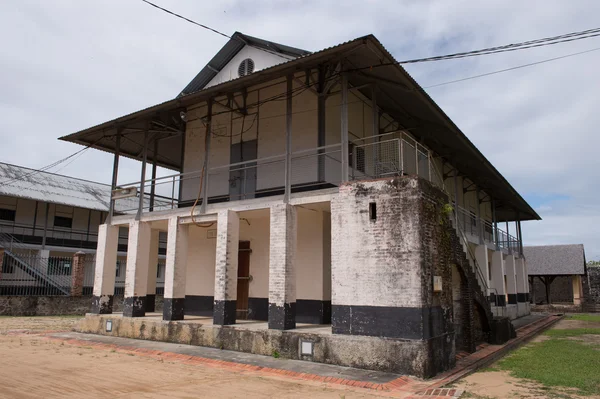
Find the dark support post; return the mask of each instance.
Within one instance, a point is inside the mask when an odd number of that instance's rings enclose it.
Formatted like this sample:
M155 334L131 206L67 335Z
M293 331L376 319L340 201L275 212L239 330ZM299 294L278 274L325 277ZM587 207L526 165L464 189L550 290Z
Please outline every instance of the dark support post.
M42 245L41 249L44 250L45 250L46 241L47 233L48 222L49 214L49 203L46 203L45 209L44 222L43 234L42 241Z
M322 147L326 145L326 102L327 96L325 92L325 68L320 65L318 72L319 76L318 77L319 81L317 106L318 118L318 139L317 146ZM322 149L318 151L318 182L325 182L325 160L323 155L326 151Z
M478 186L476 189L477 212L477 227L478 231L477 231L479 239L479 243L482 244L484 243L483 238L483 229L481 217L481 211L480 209L481 205L480 194L480 190Z
M506 228L507 239L508 253L511 254L512 254L512 249L511 242L510 238L509 225L508 221L505 222Z
M521 219L519 216L519 220L517 222L517 230L519 233L519 250L521 254L522 257L523 255L523 234L521 231Z
M208 171L209 167L210 147L212 132L212 110L213 100L212 98L207 101L207 114L205 138L205 147L204 160L202 174L202 201L200 211L201 215L206 212L206 208L208 201Z
M40 202L36 201L34 214L33 227L32 235L35 236L35 233L37 224L37 220L38 208L39 203Z
M285 154L285 166L284 189L284 203L288 203L291 195L291 169L292 165L291 154L291 148L292 142L291 138L292 134L292 91L293 75L288 75L287 78L286 110L286 131Z
M373 144L372 148L373 166L373 172L375 176L379 176L377 167L378 161L378 149L375 145L375 138L379 133L379 114L377 104L377 88L376 84L372 84L371 88L372 116L372 128ZM358 160L354 159L354 163L356 164Z
M89 236L91 225L91 219L92 211L93 210L89 209L88 214L87 232L86 233L86 241L89 241Z
M120 150L121 132L118 128L116 136L116 145L113 164L113 172L111 184L111 197L109 203L109 209L107 217L104 223L110 224L112 217L114 209L115 202L112 197L112 190L115 190L117 186L117 182Z
M348 129L348 85L347 76L342 72L341 81L341 104L340 108L341 112L341 183L348 182L349 162L348 160L349 154Z
M494 240L497 251L499 248L498 223L497 222L496 211L495 200L492 196L491 202L492 206L492 215L494 230Z
M457 226L455 227L460 230L459 220L458 222L459 215L459 211L458 186L458 170L455 170L454 175L454 184L455 194L454 192L455 198L455 213Z
M155 196L156 186L157 162L158 146L159 142L155 137L153 155L152 169L152 173L151 178L152 179L151 186L150 199L149 210L151 213L154 209Z
M141 216L143 212L144 204L145 187L145 183L147 160L148 135L149 136L148 128L147 126L144 132L143 157L141 171L141 179L139 195L139 204L138 209L135 220L140 220Z

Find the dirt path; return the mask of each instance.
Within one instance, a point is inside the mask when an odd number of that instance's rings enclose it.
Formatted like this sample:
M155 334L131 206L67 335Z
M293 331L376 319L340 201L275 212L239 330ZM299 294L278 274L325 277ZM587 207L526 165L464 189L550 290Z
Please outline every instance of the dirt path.
M2 371L0 375L0 398L22 399L29 398L162 398L196 398L201 397L240 398L367 398L378 396L378 392L358 391L348 387L333 388L325 384L306 381L293 381L219 369L201 365L189 365L175 361L159 360L84 346L79 347L48 339L42 335L30 334L15 330L30 329L45 330L70 329L76 318L45 318L0 318L0 358L2 362Z

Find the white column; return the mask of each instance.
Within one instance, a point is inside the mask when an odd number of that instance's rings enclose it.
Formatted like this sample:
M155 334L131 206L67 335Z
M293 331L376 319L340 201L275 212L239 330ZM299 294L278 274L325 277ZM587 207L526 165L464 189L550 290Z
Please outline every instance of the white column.
M521 257L515 260L516 275L517 297L517 302L527 302L526 295L528 282L525 267L525 260Z
M480 278L483 276L485 286L490 287L489 265L488 252L488 248L484 245L477 245L475 248L475 256L481 275L477 277ZM485 294L489 295L489 291Z
M286 330L295 328L296 288L296 279L295 264L297 240L297 217L296 210L293 206L286 204L278 204L271 207L270 212L269 295L269 305L268 324L270 329Z
M501 251L493 251L492 256L492 269L491 288L493 288L492 293L496 296L496 300L495 304L499 306L506 306L506 293L504 283L504 264L503 255Z
M185 288L188 248L188 238L189 226L185 224L179 224L179 217L171 217L168 223L167 251L166 255L164 297L163 308L163 320L183 320L184 316Z
M239 217L236 212L229 210L224 210L218 212L217 221L217 239L216 246L215 279L214 299L213 322L216 325L228 325L235 324L236 320L236 310L238 267L239 243Z
M123 316L130 317L141 317L145 315L145 299L147 292L151 231L151 225L146 222L132 221L129 226L129 230L127 252L127 260L124 297Z
M517 292L516 275L515 271L516 267L516 261L514 255L507 255L505 259L505 270L507 287L508 301L508 305L517 305Z
M112 313L112 309L115 281L118 241L119 227L105 224L99 225L95 272L92 307L91 312L98 314L108 314Z
M155 312L155 301L156 291L157 275L159 243L159 237L160 231L152 229L151 233L150 244L149 260L148 277L146 301L146 312Z

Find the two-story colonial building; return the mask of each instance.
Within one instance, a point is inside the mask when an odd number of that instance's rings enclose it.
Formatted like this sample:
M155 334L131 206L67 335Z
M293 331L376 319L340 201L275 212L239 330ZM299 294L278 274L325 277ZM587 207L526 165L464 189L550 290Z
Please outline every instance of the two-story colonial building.
M99 232L93 307L81 330L148 338L142 331L159 331L150 337L271 355L273 350L294 358L429 376L453 366L456 347L474 351L477 341L491 338L497 317L528 314L526 267L522 252L520 221L539 219L538 215L374 37L369 35L314 53L236 33L175 99L61 138L115 153L111 210L134 198L139 204L120 216L111 211ZM145 307L150 259L155 256L156 231L167 232L165 294L163 316L146 315ZM111 316L119 226L129 227L124 317ZM116 186L121 155L175 170L169 177L146 176L144 166L139 182ZM151 205L156 195L172 196L172 209L156 209ZM108 332L103 323L110 319L112 328ZM177 331L189 331L183 339ZM508 233L511 222L515 236Z

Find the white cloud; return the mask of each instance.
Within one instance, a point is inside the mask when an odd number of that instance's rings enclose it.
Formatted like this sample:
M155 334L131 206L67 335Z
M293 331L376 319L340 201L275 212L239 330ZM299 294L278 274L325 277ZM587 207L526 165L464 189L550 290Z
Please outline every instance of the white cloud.
M0 110L1 160L38 168L75 151L80 147L55 140L61 136L163 101L176 95L227 40L170 16L139 1L24 1L3 3L0 7L0 34L3 54L0 63ZM600 162L597 152L600 144L597 92L600 82L597 68L600 58L599 52L428 90L430 94L488 158L524 196L544 194L569 198L537 205L545 220L523 225L526 244L584 242L589 258L599 258L600 216L595 200L600 194L596 184ZM232 1L209 2L156 0L162 5L228 33L238 31L310 50L318 50L371 32L400 60L503 44L596 27L600 2L589 0L574 2L536 0L528 1L366 1L326 2L314 0L299 2L273 0L252 2ZM408 71L425 86L600 46L600 38L512 53L408 66ZM60 173L109 182L111 170L111 155L90 150ZM121 167L123 180L136 180L140 164L124 160Z

